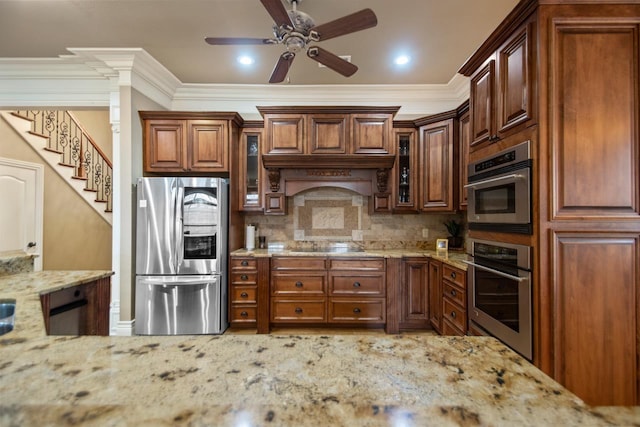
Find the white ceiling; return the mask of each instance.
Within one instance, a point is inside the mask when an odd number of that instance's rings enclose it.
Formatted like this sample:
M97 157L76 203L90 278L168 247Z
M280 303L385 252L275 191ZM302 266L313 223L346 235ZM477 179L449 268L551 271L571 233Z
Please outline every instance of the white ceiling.
M0 0L0 58L51 58L69 54L68 48L142 48L162 64L183 83L266 84L279 54L284 51L282 46L211 46L204 42L204 36L271 38L272 19L258 0ZM317 43L322 47L338 55L350 55L359 69L352 77L346 78L326 68L319 68L317 63L303 55L298 55L289 73L290 80L284 84L298 85L447 84L464 62L517 4L518 0L302 0L297 9L312 16L318 25L365 8L371 8L377 15L379 25L370 29ZM393 56L402 50L413 58L408 67L400 69L392 63ZM254 67L246 70L236 62L236 56L245 52L256 56ZM283 0L284 5L289 9L288 0Z

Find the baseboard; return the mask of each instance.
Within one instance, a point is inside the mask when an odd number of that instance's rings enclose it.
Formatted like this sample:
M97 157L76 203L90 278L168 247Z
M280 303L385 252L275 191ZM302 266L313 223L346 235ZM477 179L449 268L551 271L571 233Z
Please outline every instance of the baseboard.
M113 300L110 305L110 330L109 332L110 336L130 336L134 335L134 328L135 320L124 321L120 320L120 308L119 301Z
M112 335L121 336L130 336L134 335L134 331L135 319L134 320L126 321L119 321L116 326L115 329L115 333L112 333Z

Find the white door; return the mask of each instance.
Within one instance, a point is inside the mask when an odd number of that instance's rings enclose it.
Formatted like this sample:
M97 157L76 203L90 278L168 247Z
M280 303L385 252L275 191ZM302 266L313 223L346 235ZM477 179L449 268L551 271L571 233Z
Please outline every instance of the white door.
M36 271L42 270L43 209L43 178L44 170L42 165L3 158L0 158L0 252L19 250L40 255L34 259L34 267Z

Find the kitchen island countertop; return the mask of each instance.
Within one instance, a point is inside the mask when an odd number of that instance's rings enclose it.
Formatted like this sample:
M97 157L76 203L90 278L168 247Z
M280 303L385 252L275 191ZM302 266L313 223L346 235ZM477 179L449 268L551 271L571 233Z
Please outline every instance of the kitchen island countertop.
M623 425L616 422L636 423L638 412L633 407L601 412L590 407L498 341L487 337L440 337L422 333L394 335L262 335L228 334L215 336L125 337L56 337L44 335L38 293L111 274L107 272L41 272L0 279L0 293L18 298L15 331L0 337L0 425L97 425L101 426L188 425L256 426L260 425L451 426L495 425L578 426Z

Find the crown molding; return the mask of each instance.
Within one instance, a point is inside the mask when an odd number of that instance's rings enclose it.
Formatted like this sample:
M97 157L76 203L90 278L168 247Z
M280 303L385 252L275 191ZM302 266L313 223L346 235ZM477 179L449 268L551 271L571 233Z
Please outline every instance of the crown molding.
M447 84L411 85L239 85L182 83L159 62L142 48L68 48L69 54L54 58L0 58L0 107L29 106L66 106L75 107L110 106L110 93L117 91L117 86L130 86L168 110L181 111L236 111L246 120L262 120L256 106L309 106L377 106L381 107L402 106L396 116L396 120L410 120L454 109L468 98L469 90L468 78L457 73Z

